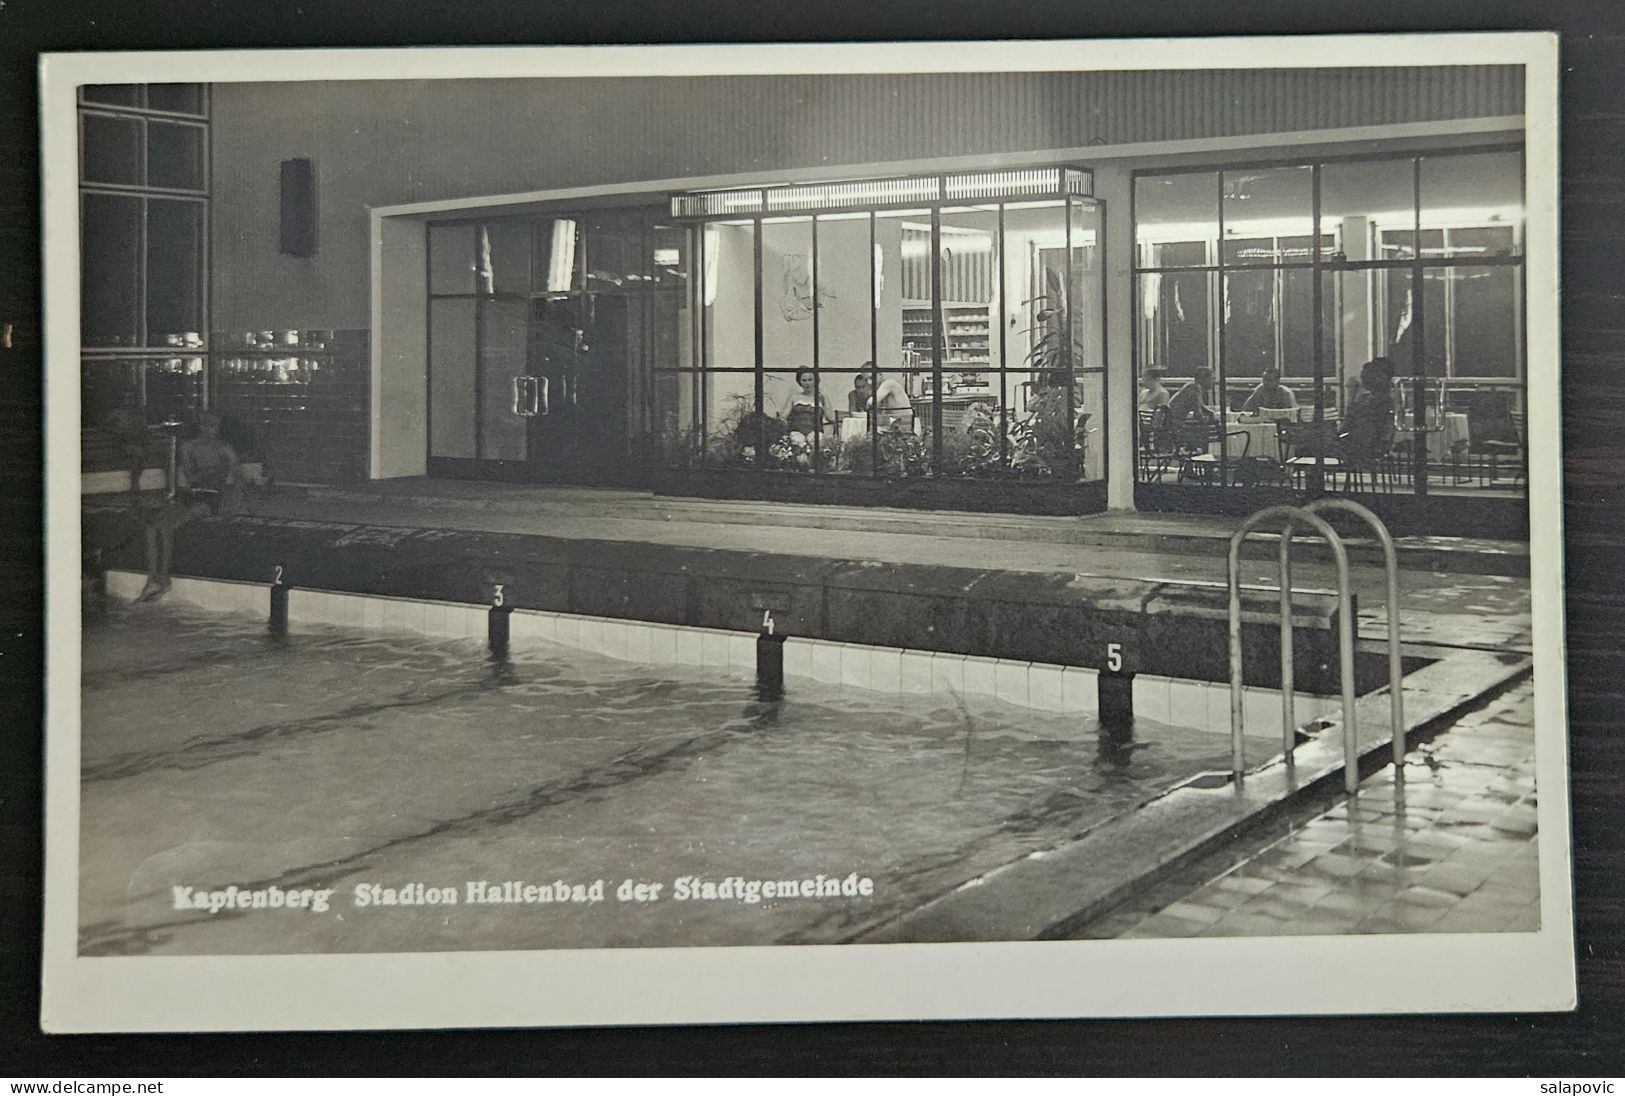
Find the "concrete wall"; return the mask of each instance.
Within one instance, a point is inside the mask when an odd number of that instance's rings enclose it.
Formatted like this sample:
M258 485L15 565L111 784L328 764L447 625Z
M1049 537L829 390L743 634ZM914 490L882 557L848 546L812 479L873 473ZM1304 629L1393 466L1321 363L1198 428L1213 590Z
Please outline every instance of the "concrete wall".
M1171 73L1167 72L426 81L219 84L214 87L213 165L214 193L213 329L358 328L368 325L368 206L639 180L978 154L1515 114L1522 111L1522 75L1517 67ZM315 161L320 251L308 259L278 252L278 163L296 157Z

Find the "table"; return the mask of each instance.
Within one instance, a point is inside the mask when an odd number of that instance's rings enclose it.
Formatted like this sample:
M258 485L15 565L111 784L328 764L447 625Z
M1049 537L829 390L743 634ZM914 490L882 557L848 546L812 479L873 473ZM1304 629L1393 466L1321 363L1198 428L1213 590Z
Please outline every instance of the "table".
M1277 423L1273 421L1253 421L1238 419L1229 419L1225 426L1229 448L1228 457L1233 460L1241 458L1244 443L1247 457L1279 462L1282 458ZM1216 457L1220 455L1220 442L1216 441L1209 445L1209 453ZM1244 435L1248 438L1245 442L1239 435Z
M1442 464L1452 460L1456 455L1458 447L1464 447L1469 440L1468 417L1465 413L1446 413L1441 425L1435 416L1423 433L1430 462ZM1396 443L1413 441L1418 431L1414 426L1405 426L1396 429Z

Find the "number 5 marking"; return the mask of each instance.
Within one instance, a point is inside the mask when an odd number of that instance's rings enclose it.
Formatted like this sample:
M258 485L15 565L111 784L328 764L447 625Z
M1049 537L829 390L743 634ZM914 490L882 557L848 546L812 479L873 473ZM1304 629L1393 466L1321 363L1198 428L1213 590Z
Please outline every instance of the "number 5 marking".
M499 583L494 585L494 589L493 602L494 606L501 607L504 603L504 584Z
M1121 643L1111 642L1106 645L1106 660L1108 669L1113 672L1120 672L1123 666L1122 647Z

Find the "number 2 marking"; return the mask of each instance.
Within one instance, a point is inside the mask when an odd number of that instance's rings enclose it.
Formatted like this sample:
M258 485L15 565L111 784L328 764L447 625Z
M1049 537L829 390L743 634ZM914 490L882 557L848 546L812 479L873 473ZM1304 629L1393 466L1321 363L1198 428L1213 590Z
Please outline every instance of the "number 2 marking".
M504 603L504 584L499 583L494 585L494 589L493 602L494 606L501 607Z
M279 564L274 567L273 585L282 585L284 570L284 566Z
M1109 642L1106 646L1106 659L1108 669L1113 672L1120 672L1123 666L1122 647L1121 643L1115 642Z

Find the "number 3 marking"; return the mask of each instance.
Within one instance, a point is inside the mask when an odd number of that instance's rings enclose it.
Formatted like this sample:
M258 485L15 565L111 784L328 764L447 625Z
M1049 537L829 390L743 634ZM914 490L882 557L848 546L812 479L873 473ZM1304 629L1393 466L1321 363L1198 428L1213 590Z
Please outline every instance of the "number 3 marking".
M1108 669L1113 672L1122 671L1123 663L1121 643L1111 642L1106 645L1106 659Z
M504 604L504 584L499 583L494 585L493 605L500 607Z

